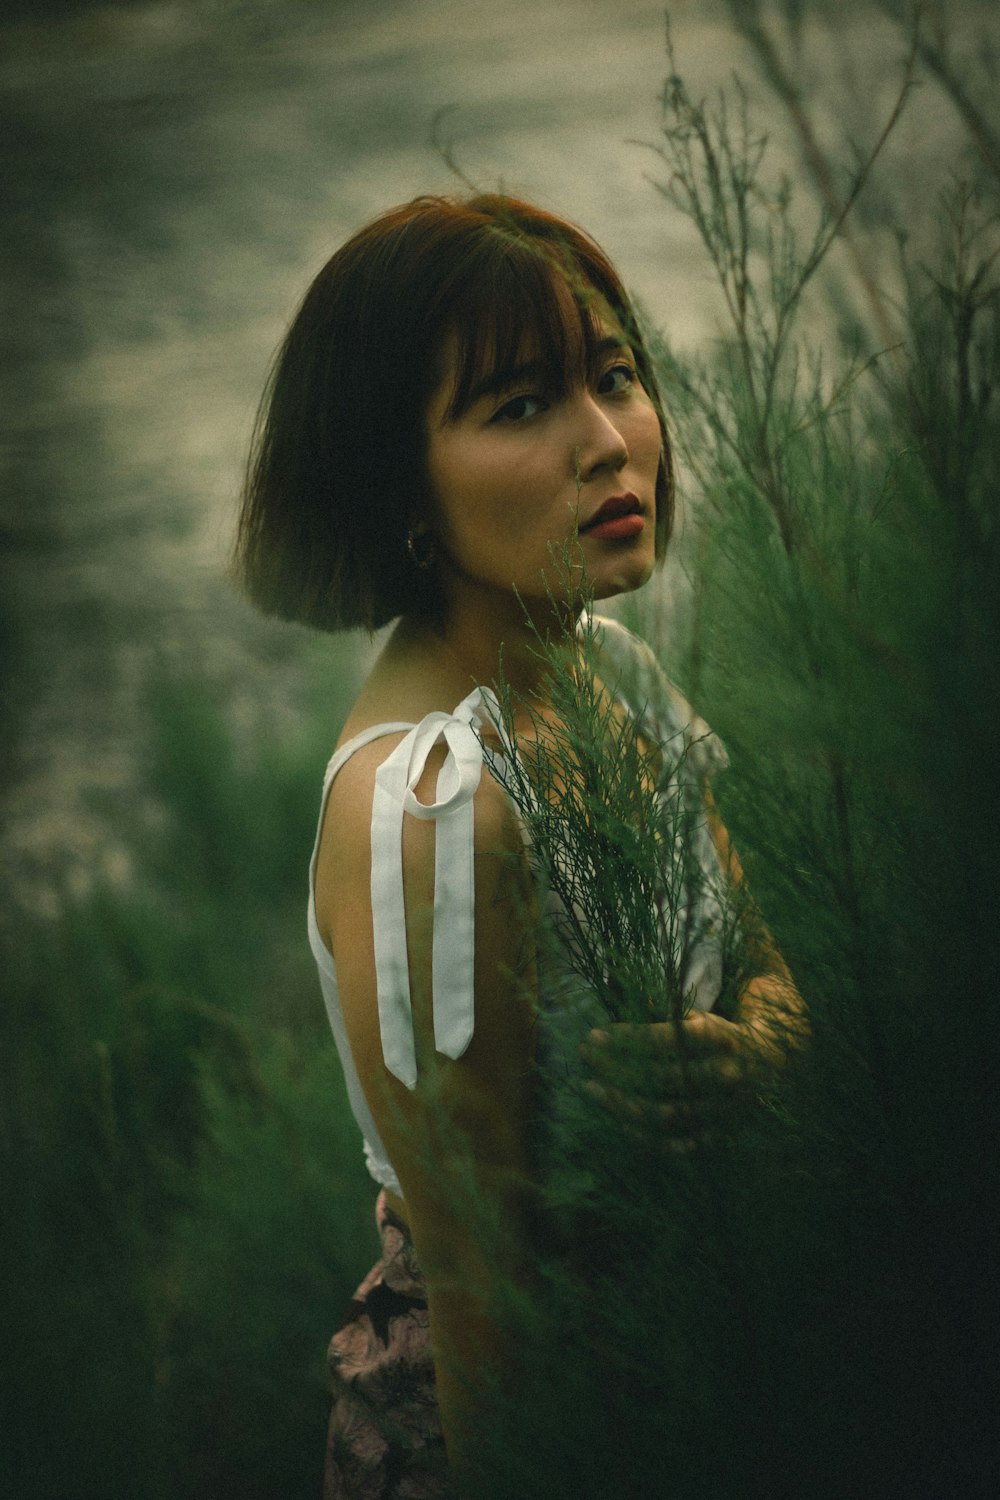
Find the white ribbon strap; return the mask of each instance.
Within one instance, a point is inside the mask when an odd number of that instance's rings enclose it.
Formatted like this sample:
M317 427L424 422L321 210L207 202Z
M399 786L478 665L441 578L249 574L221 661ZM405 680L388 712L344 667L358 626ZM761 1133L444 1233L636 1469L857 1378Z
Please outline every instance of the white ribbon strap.
M455 1060L465 1052L474 1029L474 795L481 779L483 751L472 725L494 716L494 695L476 690L451 714L433 712L412 729L376 771L371 834L371 888L378 1009L383 1056L387 1070L412 1090L417 1077L407 953L402 858L403 813L435 822L435 874L432 957L434 1039L437 1051ZM424 804L414 795L431 750L443 739L448 750L437 777L435 801Z

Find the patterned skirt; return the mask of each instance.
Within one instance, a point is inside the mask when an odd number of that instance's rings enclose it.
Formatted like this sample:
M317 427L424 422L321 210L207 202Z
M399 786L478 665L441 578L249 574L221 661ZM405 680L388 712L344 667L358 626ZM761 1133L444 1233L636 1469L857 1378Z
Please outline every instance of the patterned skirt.
M392 1213L382 1192L376 1203L376 1219L383 1247L382 1257L357 1290L349 1315L330 1343L328 1356L333 1379L334 1400L326 1456L324 1500L440 1500L449 1493L444 1446L436 1398L434 1367L430 1349L426 1284L415 1257L407 1225Z

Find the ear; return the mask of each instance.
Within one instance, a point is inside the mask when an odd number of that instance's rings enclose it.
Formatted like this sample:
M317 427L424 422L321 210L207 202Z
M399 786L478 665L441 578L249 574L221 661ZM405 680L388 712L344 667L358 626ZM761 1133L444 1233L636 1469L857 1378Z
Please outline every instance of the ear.
M421 570L428 570L437 558L437 546L429 525L423 521L413 521L408 528L405 541L407 555L412 565Z

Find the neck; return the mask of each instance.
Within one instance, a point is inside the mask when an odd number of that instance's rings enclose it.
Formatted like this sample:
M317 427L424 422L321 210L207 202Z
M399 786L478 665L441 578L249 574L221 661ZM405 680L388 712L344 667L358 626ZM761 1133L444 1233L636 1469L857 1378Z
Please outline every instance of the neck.
M447 658L459 678L466 693L475 685L489 687L502 676L517 697L537 701L542 695L544 668L537 655L539 640L548 634L557 640L568 634L578 611L560 620L560 611L548 600L523 601L508 593L490 602L491 607L485 609L479 600L474 608L454 601L445 620L436 626L404 620L398 629L406 641Z

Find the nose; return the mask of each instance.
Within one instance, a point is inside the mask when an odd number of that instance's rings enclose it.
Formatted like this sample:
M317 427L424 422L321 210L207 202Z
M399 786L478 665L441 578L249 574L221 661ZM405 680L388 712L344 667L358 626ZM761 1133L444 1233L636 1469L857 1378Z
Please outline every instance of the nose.
M619 470L628 462L629 452L623 436L599 401L589 392L580 392L580 417L578 441L575 454L575 472L580 482Z

